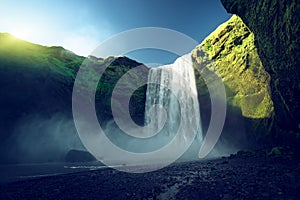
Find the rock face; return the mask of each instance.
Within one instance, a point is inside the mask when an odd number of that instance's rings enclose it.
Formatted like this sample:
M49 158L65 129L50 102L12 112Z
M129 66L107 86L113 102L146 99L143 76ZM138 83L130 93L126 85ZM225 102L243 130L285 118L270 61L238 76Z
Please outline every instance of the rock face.
M258 134L257 129L265 129L260 132L267 132L268 127L261 125L267 121L272 120L273 107L273 103L271 99L269 86L270 78L269 74L265 71L262 63L254 43L254 35L238 16L234 15L231 19L220 26L212 33L197 47L193 51L193 57L195 65L195 71L201 111L202 115L202 119L206 124L205 119L209 119L209 116L204 116L208 112L209 104L209 95L204 82L201 76L207 76L208 84L214 84L214 77L209 75L212 72L221 77L225 87L227 98L228 109L224 132L234 132L241 137L243 125L247 126L245 132L253 136Z
M269 91L269 83L270 79L268 74L264 69L254 43L254 35L238 16L234 16L228 21L220 26L199 45L193 52L193 56L198 65L205 63L206 67L220 76L226 86L227 98L229 104L240 108L244 117L253 118L269 118L273 110L273 103L272 103Z
M148 68L142 64L126 57L118 57L116 58L110 57L103 61L106 63L110 63L99 82L97 89L96 96L96 106L100 109L97 109L98 116L100 120L105 122L113 118L111 108L111 96L114 89L117 83L121 78L124 75L132 69L138 66L142 66L144 70L143 72L136 72L128 73L130 77L130 80L126 80L124 84L122 84L121 93L126 96L128 89L137 89L133 94L130 99L129 106L129 110L132 118L138 125L143 125L144 121L145 106L146 98L146 85L139 88L135 88L135 83L139 82L139 77L143 76L146 77L148 76ZM125 105L124 106L120 106L119 110L120 112L124 109ZM124 98L120 96L119 98Z
M251 0L247 1L239 0L222 0L223 5L229 13L236 14L241 17L247 26L254 32L255 38L255 44L258 48L258 52L264 67L271 77L270 85L271 87L272 100L274 101L275 121L273 129L275 137L282 135L286 138L288 135L299 138L299 121L300 117L299 98L300 87L299 83L300 49L300 2L297 0L263 0L259 1Z

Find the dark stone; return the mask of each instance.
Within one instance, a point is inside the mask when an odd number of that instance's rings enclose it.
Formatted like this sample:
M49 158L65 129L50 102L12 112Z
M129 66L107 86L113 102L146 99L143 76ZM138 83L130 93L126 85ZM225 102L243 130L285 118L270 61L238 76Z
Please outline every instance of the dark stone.
M251 157L255 156L255 152L251 151L241 150L242 151L238 151L237 154L238 157L243 158Z
M96 160L92 154L90 154L90 153L86 151L76 150L71 150L66 154L65 159L66 162L72 162L70 163L77 162L85 162L96 161Z

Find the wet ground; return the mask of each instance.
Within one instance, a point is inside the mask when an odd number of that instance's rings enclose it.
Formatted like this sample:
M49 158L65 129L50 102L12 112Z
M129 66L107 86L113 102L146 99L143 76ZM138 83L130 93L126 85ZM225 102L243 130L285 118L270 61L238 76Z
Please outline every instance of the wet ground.
M0 184L0 199L90 199L229 199L300 199L300 162L283 159L278 159L259 157L235 157L223 158L198 162L191 162L177 163L157 171L148 173L136 174L125 173L112 169L99 169L76 173L36 178L34 179Z

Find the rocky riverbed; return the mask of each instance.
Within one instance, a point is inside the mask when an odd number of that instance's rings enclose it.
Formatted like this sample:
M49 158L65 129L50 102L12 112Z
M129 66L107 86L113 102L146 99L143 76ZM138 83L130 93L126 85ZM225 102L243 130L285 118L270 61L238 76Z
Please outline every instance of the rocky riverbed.
M149 173L136 174L120 172L114 169L99 169L76 173L45 177L22 181L8 183L0 185L0 199L98 199L229 199L300 199L300 162L290 159L274 157L256 156L246 153L240 153L240 154L212 160L176 163L160 170Z

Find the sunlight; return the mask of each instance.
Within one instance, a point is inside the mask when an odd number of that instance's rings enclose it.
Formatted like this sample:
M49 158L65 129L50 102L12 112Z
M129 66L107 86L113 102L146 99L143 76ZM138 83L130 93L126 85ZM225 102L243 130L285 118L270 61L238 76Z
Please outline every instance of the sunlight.
M19 29L12 30L11 33L13 36L19 39L26 40L31 40L33 35L33 33L29 28L25 29L27 28L17 28Z

